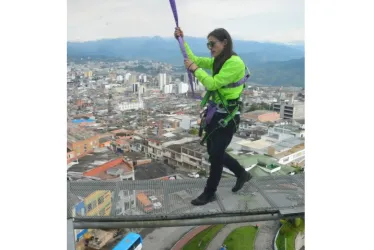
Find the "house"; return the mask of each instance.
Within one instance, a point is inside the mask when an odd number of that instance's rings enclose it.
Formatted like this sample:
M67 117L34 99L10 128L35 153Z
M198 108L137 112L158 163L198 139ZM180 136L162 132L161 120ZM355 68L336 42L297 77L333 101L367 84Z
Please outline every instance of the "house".
M79 158L93 151L95 148L99 147L99 143L100 135L92 131L76 126L68 125L67 146L68 150L76 152L75 153L75 158Z

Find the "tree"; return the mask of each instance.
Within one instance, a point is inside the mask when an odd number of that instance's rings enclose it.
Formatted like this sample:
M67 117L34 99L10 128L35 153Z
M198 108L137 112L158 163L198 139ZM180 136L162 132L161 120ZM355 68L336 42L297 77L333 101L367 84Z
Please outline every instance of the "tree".
M247 111L249 112L259 110L270 110L270 105L266 103L262 102L263 103L252 103Z
M304 232L305 225L304 224L304 220L301 218L293 218L295 219L291 219L281 220L282 225L281 233L287 236L291 231Z
M206 176L207 174L206 170L204 169L200 169L198 172L199 176Z
M291 233L294 227L293 227L292 223L291 223L287 220L281 220L282 226L280 232L286 237Z
M297 227L298 228L301 224L301 218L295 218L294 223L295 227Z
M189 132L190 134L194 135L198 135L199 131L197 128L191 128Z
M303 168L299 165L296 163L292 162L291 165L291 167L295 168L295 173L298 174L302 172L303 172Z

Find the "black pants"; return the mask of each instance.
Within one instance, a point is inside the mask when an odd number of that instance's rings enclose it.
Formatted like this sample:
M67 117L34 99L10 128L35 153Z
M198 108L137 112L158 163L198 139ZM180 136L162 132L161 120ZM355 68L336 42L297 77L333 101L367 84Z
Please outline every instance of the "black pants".
M223 170L224 165L238 177L244 173L245 169L240 165L238 161L225 152L230 143L237 128L236 127L235 122L238 126L240 121L240 116L236 115L229 123L224 129L218 124L219 120L224 119L228 114L216 113L213 117L209 125L206 126L205 130L208 135L207 142L207 148L209 156L210 166L210 174L204 192L212 194L215 193L219 184Z

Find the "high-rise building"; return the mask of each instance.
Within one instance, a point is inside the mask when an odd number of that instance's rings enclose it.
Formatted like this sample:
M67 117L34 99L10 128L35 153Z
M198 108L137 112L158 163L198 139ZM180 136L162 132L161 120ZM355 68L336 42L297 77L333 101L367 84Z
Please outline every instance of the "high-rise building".
M190 82L189 81L188 77L188 73L184 73L182 76L182 79L181 80L186 83Z
M139 83L137 82L135 83L133 83L133 93L139 92L138 91L139 87Z
M147 76L145 74L141 74L140 76L139 74L139 82L141 83L145 83L147 80Z
M168 84L167 78L167 74L165 73L160 73L158 76L158 81L160 90L163 90L165 85Z
M131 74L129 78L130 83L136 83L137 81L137 76L135 74Z

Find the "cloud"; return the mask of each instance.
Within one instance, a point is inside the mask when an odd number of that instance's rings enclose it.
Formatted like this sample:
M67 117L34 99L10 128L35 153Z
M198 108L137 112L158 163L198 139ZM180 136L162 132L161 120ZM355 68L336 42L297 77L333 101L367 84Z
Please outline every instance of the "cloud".
M304 0L176 0L180 24L187 36L204 37L213 29L219 27L224 27L231 33L233 37L238 39L285 42L299 40L304 40ZM68 0L68 41L83 41L109 38L143 36L172 36L175 24L168 0Z

